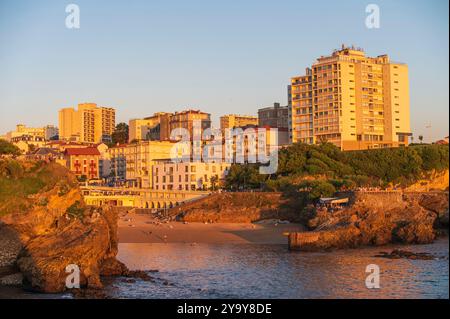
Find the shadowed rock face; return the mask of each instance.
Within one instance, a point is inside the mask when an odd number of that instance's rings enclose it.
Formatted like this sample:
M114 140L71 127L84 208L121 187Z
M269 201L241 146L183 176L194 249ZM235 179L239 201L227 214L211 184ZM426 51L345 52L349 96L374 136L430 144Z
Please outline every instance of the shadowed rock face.
M391 243L420 244L431 243L435 238L437 234L436 228L445 226L445 215L448 223L448 193L431 193L417 196L407 195L402 196L400 201L389 201L383 202L382 198L377 199L375 194L372 199L357 200L351 207L332 212L322 209L317 210L307 224L314 231L305 233L292 233L289 237L289 249L310 251L335 248L352 248L364 245L383 245Z
M80 268L80 286L91 288L101 288L100 275L104 275L101 271L105 270L105 275L120 275L127 269L114 258L118 248L111 245L111 235L108 220L105 216L115 214L111 211L103 211L100 213L96 212L91 216L82 221L77 219L60 228L56 231L31 239L25 246L17 260L17 264L24 277L25 285L34 290L46 292L60 292L65 290L67 273L66 266L73 264ZM112 222L115 218L109 218Z
M48 293L54 293L66 291L66 278L71 273L66 273L66 266L73 264L80 268L80 283L82 287L93 288L102 288L100 276L125 275L129 273L125 265L116 260L116 255L118 250L117 225L118 214L111 208L96 209L85 206L80 192L73 176L62 167L55 165L55 172L65 175L58 182L25 199L30 203L25 211L16 211L0 218L0 229L7 229L15 235L10 236L21 249L13 262L8 264L12 266L22 274L24 287L36 291Z

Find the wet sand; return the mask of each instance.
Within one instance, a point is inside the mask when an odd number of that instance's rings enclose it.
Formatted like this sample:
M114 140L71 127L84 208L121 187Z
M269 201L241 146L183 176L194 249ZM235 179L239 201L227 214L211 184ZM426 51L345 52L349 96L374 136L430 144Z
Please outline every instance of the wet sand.
M282 233L304 230L303 226L298 224L277 224L274 222L270 222L262 224L256 223L251 224L245 223L215 223L211 224L197 223L187 223L177 222L159 223L148 215L138 214L129 214L125 217L120 217L118 225L119 243L210 243L231 243L235 244L240 243L271 244L287 244L287 237Z

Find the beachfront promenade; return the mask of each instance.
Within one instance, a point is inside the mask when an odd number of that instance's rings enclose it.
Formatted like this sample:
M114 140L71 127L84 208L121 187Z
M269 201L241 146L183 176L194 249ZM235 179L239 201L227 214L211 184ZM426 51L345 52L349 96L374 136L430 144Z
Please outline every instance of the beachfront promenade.
M123 207L144 208L151 209L158 209L171 208L181 204L189 202L210 195L210 192L204 191L165 191L137 188L128 188L106 187L89 186L87 187L80 187L86 204L94 206L110 205L114 206Z

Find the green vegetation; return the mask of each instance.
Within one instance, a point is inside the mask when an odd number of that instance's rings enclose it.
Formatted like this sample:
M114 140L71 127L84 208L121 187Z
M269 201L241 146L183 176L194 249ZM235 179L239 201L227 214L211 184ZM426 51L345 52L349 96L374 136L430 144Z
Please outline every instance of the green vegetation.
M62 192L66 191L71 188L76 186L76 180L68 174L67 169L55 163L48 164L40 161L20 161L12 159L0 159L0 216L6 214L14 212L20 212L29 208L33 203L33 196L39 193L47 191L58 185ZM45 206L46 204L45 199L41 199L35 204Z
M379 186L384 187L390 184L404 186L413 183L431 171L441 171L449 168L449 149L447 145L416 145L411 147L342 152L332 144L325 143L318 145L295 144L279 151L279 165L277 174L267 176L259 174L257 165L253 164L243 165L232 165L230 172L226 178L226 189L261 189L273 191L289 191L303 189L310 191L310 198L332 195L335 190L349 189L360 186Z
M20 155L21 153L19 148L5 140L1 139L0 140L0 155Z
M111 137L112 139L111 144L110 142L108 146L114 146L118 144L123 144L128 143L129 133L129 126L125 123L120 123L118 124L117 124L115 129Z
M67 209L66 212L71 218L76 218L80 219L83 217L85 209L84 208L80 202L81 201L77 201Z

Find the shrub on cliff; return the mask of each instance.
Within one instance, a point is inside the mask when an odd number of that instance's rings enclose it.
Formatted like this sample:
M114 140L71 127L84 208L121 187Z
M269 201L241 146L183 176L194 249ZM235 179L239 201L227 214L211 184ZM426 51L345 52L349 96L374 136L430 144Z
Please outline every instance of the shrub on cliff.
M322 197L329 197L333 196L336 191L336 188L330 182L326 181L319 180L315 180L313 181L306 181L301 184L300 187L305 189L305 188L309 190L308 196L308 200L315 201Z
M20 155L21 153L20 149L16 146L3 139L0 139L0 155Z
M33 203L33 195L50 190L57 185L65 185L69 190L77 185L76 179L70 174L66 168L55 163L48 164L44 162L28 161L22 161L11 159L0 159L0 215L23 211Z

